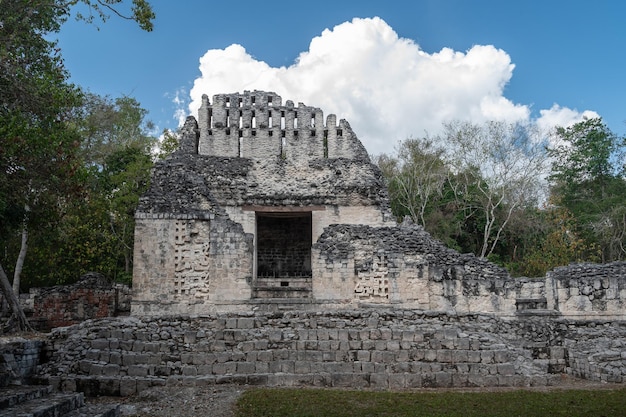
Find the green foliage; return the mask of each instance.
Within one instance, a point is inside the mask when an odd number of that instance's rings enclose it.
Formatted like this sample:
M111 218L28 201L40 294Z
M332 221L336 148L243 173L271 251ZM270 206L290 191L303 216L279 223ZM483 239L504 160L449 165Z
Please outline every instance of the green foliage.
M443 159L443 149L436 147L429 139L408 139L400 143L397 149L398 161L389 182L389 189L394 198L395 203L399 205L397 209L411 216L416 223L426 225L426 217L438 203L443 194L443 187L449 175L448 169Z
M74 131L68 127L67 120L72 110L80 101L80 91L66 82L67 76L53 42L47 40L44 34L58 30L64 12L55 7L41 7L51 2L40 1L3 0L0 6L0 105L0 196L0 232L10 233L22 227L24 207L29 207L33 214L30 218L37 219L48 206L53 195L60 190L72 190L71 177L76 169L75 153L77 137Z
M103 22L107 21L112 13L121 18L134 21L138 24L140 28L148 32L153 31L153 22L155 15L149 2L145 0L132 0L130 13L125 13L119 9L119 5L125 2L122 0L67 0L58 2L66 8L82 4L86 7L86 11L79 10L76 14L77 19L85 21L89 23L95 23L97 17Z
M462 186L459 190L464 200L470 199L473 204L471 208L482 231L477 255L484 257L492 255L497 249L515 211L537 204L538 192L541 186L541 174L545 166L546 156L540 132L534 126L493 121L479 126L468 122L456 122L445 124L445 129L440 141L446 144L447 157L452 171L461 176L467 176L467 180L458 182Z
M179 141L179 132L174 132L168 129L165 129L162 135L163 137L158 146L157 159L162 160L164 159L178 149L180 144Z
M572 232L581 237L589 247L597 246L601 252L601 261L623 260L626 256L624 248L626 231L624 219L626 203L626 182L624 176L623 158L626 148L624 138L617 137L599 118L585 120L568 128L559 128L556 133L559 145L548 150L553 160L551 179L552 185L551 191L552 200L572 213L574 220L572 224Z
M49 0L1 0L0 5L0 78L0 114L3 118L10 117L19 118L21 122L30 125L45 122L49 124L59 120L64 114L76 104L77 94L75 87L66 82L68 76L64 68L56 43L47 39L46 34L57 32L66 15L66 10Z
M145 132L149 123L144 121L145 112L134 99L124 97L114 100L90 95L83 108L75 112L77 118L73 123L76 130L83 136L77 151L81 164L74 177L82 186L76 198L58 201L58 206L62 214L47 228L31 234L29 262L25 266L23 274L23 287L72 283L86 272L97 271L114 280L130 283L132 272L132 254L134 231L134 212L140 196L148 187L152 165L151 150L156 140ZM16 234L8 251L14 257L19 247Z
M0 259L0 284L4 298L8 300L19 331L30 329L14 292L19 292L28 240L35 230L39 238L50 233L55 234L55 223L64 217L63 212L80 188L77 173L81 167L77 152L80 141L73 123L69 123L75 108L80 105L82 98L80 90L69 82L57 44L51 37L68 17L71 8L79 2L98 12L104 20L104 8L125 18L116 7L124 0L0 0L0 231L4 238L4 247ZM150 31L154 15L147 0L132 0L132 18L144 29ZM12 264L14 260L15 264L13 291L1 264ZM19 254L14 257L10 255L11 239L22 235ZM58 263L59 252L39 260L55 259ZM46 272L53 274L59 269L52 265ZM50 244L54 239L44 242Z
M337 417L378 416L409 416L413 417L456 416L470 417L553 416L581 417L586 416L626 416L626 406L623 400L626 389L606 390L569 390L537 391L523 390L491 392L383 392L316 389L275 389L259 388L245 391L237 402L235 416L240 417L273 416L306 417L329 416Z
M69 74L65 71L59 49L50 36L57 31L70 14L72 6L81 3L98 12L111 11L117 14L115 6L121 4L122 0L0 0L0 172L5 174L0 182L0 229L7 230L21 227L22 218L14 212L27 204L33 209L42 200L41 193L54 193L62 189L73 189L68 184L76 170L75 158L78 140L74 126L67 122L74 117L73 111L82 103L82 94L77 87L68 82ZM133 0L133 19L147 29L153 16L149 5L145 0Z
M584 120L568 128L557 128L556 135L561 144L549 149L550 155L554 158L551 178L568 191L573 192L577 185L585 184L590 181L607 179L619 175L623 167L615 164L623 152L624 142L608 129L599 117Z
M144 153L150 152L155 143L155 138L146 133L154 129L153 124L145 119L147 113L134 98L126 96L114 99L86 93L82 106L75 111L74 118L75 126L81 137L80 154L86 164L102 168L107 157L121 147L132 147L140 149Z
M111 154L107 159L105 168L100 177L100 181L103 186L108 206L110 233L110 238L113 242L118 258L124 260L123 276L129 277L132 271L133 242L135 221L134 220L134 213L139 201L139 196L146 191L149 185L150 174L153 163L150 156L137 147L123 147Z
M555 267L575 262L606 262L626 259L626 185L624 161L626 141L612 133L600 119L588 119L567 128L558 128L552 142L559 145L546 149L541 134L528 126L495 122L480 125L458 122L447 124L443 135L434 139L407 139L398 146L396 155L381 155L375 158L387 182L393 212L400 221L406 215L448 246L463 252L471 252L506 267L515 275L541 276ZM547 156L552 164L549 190L542 180L546 167ZM543 208L537 207L540 195L549 196L550 203Z
M589 245L574 232L575 217L566 208L558 207L550 207L543 212L544 220L547 230L537 244L528 250L523 262L519 267L519 274L527 276L543 276L549 271L556 267L565 265L575 262L595 262L599 261L598 252L594 245Z
M152 139L144 134L141 125L145 112L134 99L123 97L112 103L89 94L85 95L71 83L53 36L71 14L74 7L81 5L89 10L90 20L95 12L104 22L110 13L126 17L118 8L125 3L121 0L0 0L0 173L0 231L5 238L0 262L11 266L17 257L22 227L29 230L30 250L24 269L25 281L55 283L71 280L87 270L115 271L116 266L106 265L114 247L102 232L113 228L107 199L103 199L90 187L102 180L93 175L98 172L85 169L86 165L102 163L103 159L91 158L84 150L90 148L88 130L103 135L105 125L114 126L107 139L125 137L135 138L133 143L148 154ZM127 18L134 20L145 30L151 30L154 14L146 0L133 0L131 13ZM95 107L107 116L121 117L125 120L105 120L97 127L80 116L96 114ZM118 233L123 228L116 224L117 246L128 245L128 233ZM131 203L126 195L118 205ZM96 149L103 157L111 150ZM128 223L128 207L122 221ZM103 210L84 210L90 205ZM122 180L112 175L112 184ZM119 188L129 194L125 183Z
M515 224L525 223L523 218L537 202L541 168L545 160L545 153L537 132L527 126L491 122L482 126L459 122L446 125L444 136L433 139L408 139L400 143L397 149L397 156L382 155L375 158L387 181L389 190L392 210L399 220L408 215L435 237L451 247L463 252L472 252L479 256L487 256L501 263L509 262L509 253L516 253L518 244L509 232Z
M28 261L24 266L22 282L23 290L35 286L44 286L73 283L83 274L90 271L98 271L109 277L115 277L118 266L118 261L113 255L115 250L108 228L108 217L106 209L106 202L102 199L88 198L86 194L83 199L77 200L66 206L64 216L51 227L43 229L31 234ZM15 247L16 240L13 240L13 251L20 249Z
M436 146L432 140L427 139L408 139L400 143L397 148L397 156L384 154L373 157L384 176L389 190L391 210L399 222L407 215L414 222L421 225L436 238L456 249L467 252L473 251L465 240L466 228L471 223L472 209L466 208L472 196L459 192L462 183L467 177L452 174L442 148Z

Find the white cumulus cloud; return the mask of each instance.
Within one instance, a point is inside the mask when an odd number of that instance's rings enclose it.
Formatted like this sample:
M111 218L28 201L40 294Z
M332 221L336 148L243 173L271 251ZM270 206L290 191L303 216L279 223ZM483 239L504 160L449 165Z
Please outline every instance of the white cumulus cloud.
M591 119L600 117L598 113L588 110L582 112L564 107L562 107L557 104L553 104L553 106L549 109L540 110L540 118L536 121L542 130L548 130L556 126L568 127L578 122L583 118Z
M346 118L371 154L392 152L398 141L407 138L438 134L444 122L463 120L479 123L489 120L528 121L532 114L528 105L514 103L502 94L513 74L514 66L507 52L490 45L478 45L463 53L446 48L434 53L426 53L413 40L402 38L382 19L376 17L364 19L357 18L325 30L311 41L308 50L301 53L293 65L286 67L273 67L251 56L241 45L233 44L224 49L210 49L200 60L200 74L190 91L190 112L196 114L201 102L201 96L255 90L274 91L284 99L320 108L327 114L334 113L339 118ZM537 122L543 127L569 120L580 120L582 113L557 106L542 112Z

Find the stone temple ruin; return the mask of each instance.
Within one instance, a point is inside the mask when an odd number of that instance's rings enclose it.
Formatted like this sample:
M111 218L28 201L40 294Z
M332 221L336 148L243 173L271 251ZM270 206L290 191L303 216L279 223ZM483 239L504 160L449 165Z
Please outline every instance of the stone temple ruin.
M322 110L282 100L274 93L255 91L204 98L197 118L187 118L179 150L155 166L150 190L142 197L137 211L131 316L92 320L52 330L46 341L44 362L36 372L41 381L65 391L81 391L88 395L130 395L152 386L232 383L273 386L310 386L391 389L434 387L534 386L556 385L568 376L613 383L626 383L626 262L602 265L582 264L558 268L541 278L511 278L507 271L478 257L453 251L432 238L422 228L407 222L398 225L392 218L383 178L348 123L331 115L324 120ZM31 362L15 355L15 364Z
M431 238L422 228L411 224L396 224L390 212L389 200L381 173L347 122L330 115L325 120L321 109L283 100L277 94L260 91L214 95L212 105L204 95L197 121L190 116L185 124L179 150L155 167L151 188L142 198L137 211L132 315L200 314L214 312L269 310L288 305L302 309L328 309L383 306L462 313L492 313L507 317L522 314L549 314L573 317L625 318L626 268L621 264L560 269L541 279L512 279L506 270L472 255L457 253Z
M330 224L356 224L373 227L393 226L381 173L370 161L366 151L346 121L337 122L333 114L324 119L322 110L289 101L284 105L278 94L257 91L250 93L214 96L212 106L205 95L197 122L191 116L185 124L180 150L155 168L152 187L141 200L137 213L133 314L189 313L241 309L274 301L305 303L346 303L356 299L390 301L398 296L387 274L387 256L375 252L356 256L346 248L324 245ZM361 270L357 279L353 276L355 267Z

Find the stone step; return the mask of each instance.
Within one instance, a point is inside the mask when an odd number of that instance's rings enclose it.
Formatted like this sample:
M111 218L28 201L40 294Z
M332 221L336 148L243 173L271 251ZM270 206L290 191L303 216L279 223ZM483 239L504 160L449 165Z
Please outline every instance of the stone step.
M46 385L22 386L14 385L0 389L0 416L23 417L120 417L120 405L104 404L85 404L83 393L67 393L53 392L52 386Z
M121 414L121 410L119 405L103 404L88 404L80 408L64 415L63 417L119 417Z
M517 311L534 310L545 310L547 307L547 301L545 297L541 297L537 298L516 298L516 307Z
M64 416L70 412L78 409L84 405L84 397L82 393L52 393L40 398L36 398L11 406L0 411L1 415L17 417L57 417Z
M525 310L519 310L514 313L518 316L559 316L562 314L561 313L555 310L549 309L527 309Z
M43 397L50 394L52 391L52 386L28 386L14 385L0 388L0 410L2 410L34 399Z

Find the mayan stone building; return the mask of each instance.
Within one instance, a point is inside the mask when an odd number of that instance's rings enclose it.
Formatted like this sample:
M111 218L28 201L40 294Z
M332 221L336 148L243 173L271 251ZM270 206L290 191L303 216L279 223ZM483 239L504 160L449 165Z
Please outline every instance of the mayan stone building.
M327 260L313 255L313 246L328 225L341 223L382 226L391 222L388 201L380 171L370 161L366 151L346 121L337 122L333 114L324 119L322 110L289 101L283 104L281 97L274 93L255 91L242 94L215 95L212 105L204 95L197 122L190 116L184 126L180 149L154 169L151 189L141 200L137 215L134 281L135 292L133 311L142 312L194 313L224 309L256 300L293 299L307 301L348 296L340 293L326 272Z
M492 313L504 316L536 314L624 318L626 294L626 265L621 263L604 267L566 268L539 279L512 279L507 271L476 256L457 253L431 238L421 227L405 223L397 225L390 212L388 196L381 172L370 160L364 147L345 119L337 122L335 114L325 118L321 109L285 101L275 93L258 91L204 97L197 118L189 117L184 126L179 150L155 166L150 190L141 198L136 215L132 315L160 315L269 310L291 307L301 309L328 309L390 306L458 313Z

